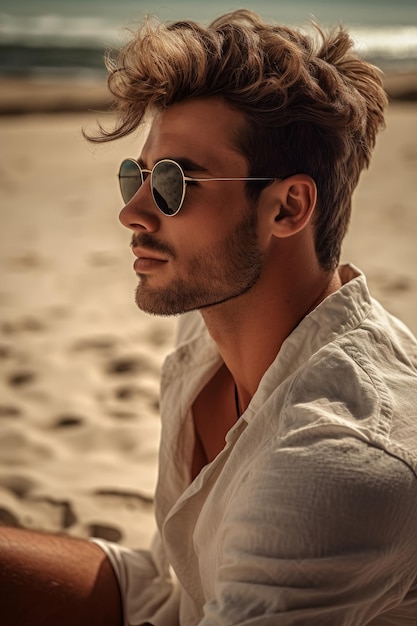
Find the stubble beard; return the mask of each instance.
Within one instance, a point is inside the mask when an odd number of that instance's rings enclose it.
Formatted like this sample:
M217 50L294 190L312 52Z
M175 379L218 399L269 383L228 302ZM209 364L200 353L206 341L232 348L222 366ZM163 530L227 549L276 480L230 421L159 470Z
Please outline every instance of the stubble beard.
M142 275L136 291L136 304L143 311L154 315L165 316L177 315L193 310L205 308L219 304L242 295L248 291L258 282L263 266L263 257L259 246L257 234L257 212L252 209L232 232L215 246L203 250L190 259L188 276L174 278L168 286L163 288L151 288L147 275Z

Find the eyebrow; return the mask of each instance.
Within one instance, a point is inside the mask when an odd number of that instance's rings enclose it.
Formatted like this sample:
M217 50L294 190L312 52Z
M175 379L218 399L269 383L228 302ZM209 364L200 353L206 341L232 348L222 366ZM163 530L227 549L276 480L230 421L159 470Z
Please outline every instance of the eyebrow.
M208 172L207 168L193 160L186 157L178 157L166 156L168 157L163 157L154 162L157 163L163 160L168 159L174 161L179 164L184 171L193 172ZM137 161L142 168L147 169L146 164L140 156Z

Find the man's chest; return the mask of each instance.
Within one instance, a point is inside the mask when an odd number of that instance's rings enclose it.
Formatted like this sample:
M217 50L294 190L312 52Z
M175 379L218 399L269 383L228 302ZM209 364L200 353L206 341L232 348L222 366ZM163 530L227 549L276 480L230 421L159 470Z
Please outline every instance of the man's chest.
M237 418L234 396L234 381L226 368L222 367L207 384L197 397L192 406L193 419L195 432L195 443L192 473L194 478L205 465L213 460L224 448L226 434L236 422Z

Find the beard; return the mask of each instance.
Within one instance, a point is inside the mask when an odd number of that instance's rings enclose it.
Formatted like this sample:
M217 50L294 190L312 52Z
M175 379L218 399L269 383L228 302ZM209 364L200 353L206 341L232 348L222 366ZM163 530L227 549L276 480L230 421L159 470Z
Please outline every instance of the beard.
M182 314L188 311L205 308L222 303L246 293L258 282L263 266L263 256L259 246L257 232L257 213L252 209L229 235L213 246L201 249L189 259L187 276L174 278L168 286L155 288L150 287L148 274L141 275L139 284L136 291L136 303L141 310L154 315L167 316ZM167 254L174 263L179 254L165 243L155 241L151 235L143 234L137 237L142 246Z

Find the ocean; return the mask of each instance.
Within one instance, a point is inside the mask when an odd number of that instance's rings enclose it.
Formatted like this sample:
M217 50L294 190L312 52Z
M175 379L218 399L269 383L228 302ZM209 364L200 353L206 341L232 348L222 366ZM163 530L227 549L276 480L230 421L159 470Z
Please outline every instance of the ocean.
M126 27L132 27L147 14L157 15L162 20L192 19L206 23L222 13L238 8L249 8L255 10L265 18L286 24L307 25L311 17L324 26L343 24L349 28L360 54L389 72L417 71L417 0L319 0L315 1L297 0L238 2L230 0L184 0L175 2L119 0L0 0L0 75L28 77L98 77L104 74L103 56L105 49L121 47L126 33Z

